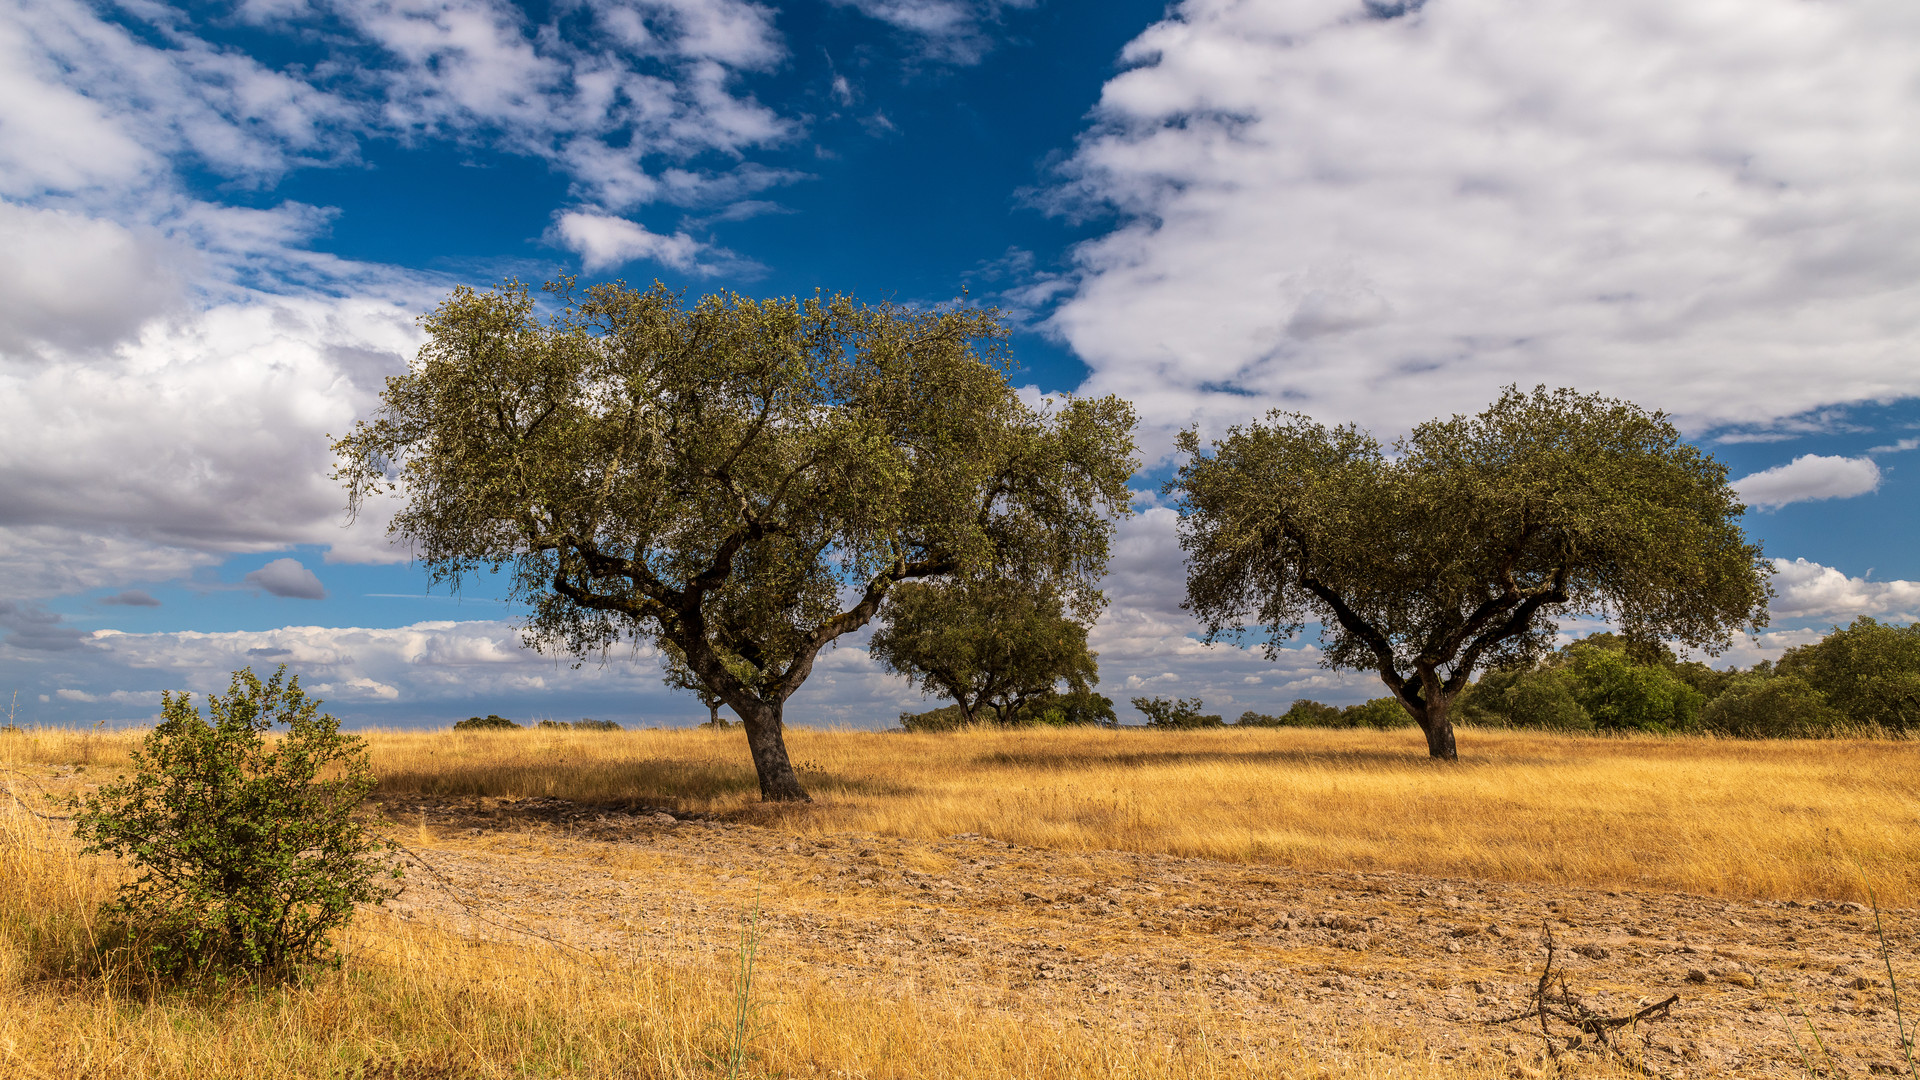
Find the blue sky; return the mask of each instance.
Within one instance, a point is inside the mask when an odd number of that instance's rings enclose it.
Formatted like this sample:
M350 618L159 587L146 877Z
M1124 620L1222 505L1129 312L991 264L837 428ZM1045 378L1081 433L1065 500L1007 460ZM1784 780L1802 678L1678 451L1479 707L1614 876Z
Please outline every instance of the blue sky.
M1223 712L1373 696L1366 677L1321 671L1308 644L1276 661L1192 640L1170 514L1153 498L1173 430L1216 430L1276 406L1394 434L1427 417L1482 407L1505 383L1572 385L1663 409L1728 466L1752 504L1747 526L1780 564L1774 625L1728 658L1745 664L1861 614L1905 621L1920 607L1915 504L1920 464L1920 94L1909 73L1920 20L1904 2L1584 3L1507 0L1189 0L1177 4L1046 0L597 0L517 6L492 0L243 0L218 6L11 0L0 11L0 403L0 699L17 690L24 722L143 721L164 689L214 690L237 665L286 662L354 723L436 723L475 713L683 723L700 707L665 690L646 650L578 668L519 648L512 611L485 582L438 594L384 537L379 513L346 528L325 451L418 344L413 319L456 284L575 275L772 295L828 289L919 304L966 295L1008 311L1024 387L1127 395L1144 414L1141 514L1121 524L1106 616L1094 632L1108 694L1196 694ZM851 641L831 655L788 712L793 721L879 727L920 699Z

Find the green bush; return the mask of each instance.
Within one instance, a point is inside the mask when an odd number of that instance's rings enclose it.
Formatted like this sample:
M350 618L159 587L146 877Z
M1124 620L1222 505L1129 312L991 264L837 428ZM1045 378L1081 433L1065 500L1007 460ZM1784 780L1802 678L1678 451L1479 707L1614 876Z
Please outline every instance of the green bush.
M1162 729L1196 729L1225 727L1225 721L1219 715L1204 715L1200 713L1203 703L1202 699L1176 699L1135 697L1131 699L1131 704L1148 718L1148 727Z
M1362 704L1349 706L1341 710L1341 727L1365 727L1383 730L1413 726L1415 721L1396 697L1387 696L1369 700Z
M1830 737L1847 733L1852 726L1845 715L1831 706L1823 694L1798 675L1779 675L1766 671L1742 673L1704 709L1703 723L1710 731L1743 738L1807 738Z
M1858 727L1896 733L1920 731L1920 622L1900 629L1863 616L1844 629L1836 628L1818 643L1789 649L1774 669L1778 674L1797 676L1823 694L1828 704Z
M898 717L902 726L908 732L943 732L960 730L968 726L965 716L958 705L950 705L919 713L903 713Z
M497 715L491 714L485 717L473 717L453 724L455 730L500 730L519 729L522 725Z
M1622 650L1577 644L1569 649L1574 680L1573 695L1597 729L1612 732L1631 731L1665 733L1699 730L1700 713L1706 704L1704 696L1661 664L1635 664Z
M330 933L350 920L358 903L382 903L394 893L378 879L399 874L384 868L377 854L387 848L355 816L374 785L363 740L339 733L336 719L322 714L282 666L265 685L248 669L235 674L227 695L208 695L212 723L203 720L185 695L163 694L162 721L131 755L132 772L102 786L76 814L75 832L89 853L128 857L140 871L106 910L110 920L124 925L152 968L165 974L224 968L279 971L331 958ZM281 724L288 732L270 744L263 736Z
M583 731L619 731L624 729L619 723L608 720L597 720L584 718L571 724L572 730Z
M1071 690L1065 693L1048 693L1024 705L1018 713L1016 723L1058 727L1073 726L1095 726L1114 727L1119 724L1111 699L1089 690Z
M1299 727L1332 728L1348 726L1340 708L1308 699L1296 699L1284 713L1277 716L1259 713L1251 710L1245 712L1237 719L1236 726L1247 727Z

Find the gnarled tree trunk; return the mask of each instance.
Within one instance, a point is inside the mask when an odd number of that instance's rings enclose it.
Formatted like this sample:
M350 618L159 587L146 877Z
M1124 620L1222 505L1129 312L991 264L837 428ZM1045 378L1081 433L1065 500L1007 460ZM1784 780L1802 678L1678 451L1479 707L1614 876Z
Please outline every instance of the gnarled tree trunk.
M740 713L758 777L763 800L770 802L810 802L810 797L800 783L791 763L784 740L781 706L758 703Z
M1426 736L1430 759L1453 761L1458 759L1452 716L1453 697L1437 694L1428 697L1421 707L1414 711L1414 718Z

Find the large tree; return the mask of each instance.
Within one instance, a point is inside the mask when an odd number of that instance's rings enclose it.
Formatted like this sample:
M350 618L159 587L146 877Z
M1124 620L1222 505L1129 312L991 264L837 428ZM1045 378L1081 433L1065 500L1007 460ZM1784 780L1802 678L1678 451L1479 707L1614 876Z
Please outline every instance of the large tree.
M1045 416L1024 405L1004 376L1003 331L995 312L862 306L843 296L757 301L735 295L710 295L689 307L665 287L555 285L547 315L523 285L457 290L423 321L428 339L407 372L388 381L378 415L335 444L352 508L376 490L405 492L390 531L409 540L437 582L485 568L509 569L514 597L530 605L526 642L587 657L629 637L652 638L676 650L692 673L742 719L764 799L806 800L783 743L783 709L825 647L872 620L898 582L939 575L998 575L1043 584L1088 605L1107 558L1112 516L1126 512L1134 415L1122 400L1066 400Z
M1423 423L1386 453L1375 438L1354 426L1328 427L1299 414L1275 412L1214 442L1209 454L1191 429L1178 442L1188 459L1166 489L1179 495L1181 542L1189 557L1187 604L1214 638L1261 626L1269 656L1308 623L1321 624L1324 666L1375 671L1424 732L1433 758L1457 757L1451 708L1477 668L1529 662L1550 647L1559 617L1578 614L1610 618L1634 641L1673 640L1717 654L1736 628L1766 623L1770 565L1739 528L1742 507L1721 464L1683 440L1667 418L1628 403L1566 390L1525 393L1511 387L1484 413Z
M1013 724L1023 708L1051 694L1064 681L1070 693L1089 694L1098 679L1096 655L1087 648L1087 627L1072 617L1061 598L1050 589L996 576L985 580L955 579L898 586L870 643L870 655L889 669L916 679L924 692L940 694L954 699L966 724L975 723L983 709L991 709L998 724Z

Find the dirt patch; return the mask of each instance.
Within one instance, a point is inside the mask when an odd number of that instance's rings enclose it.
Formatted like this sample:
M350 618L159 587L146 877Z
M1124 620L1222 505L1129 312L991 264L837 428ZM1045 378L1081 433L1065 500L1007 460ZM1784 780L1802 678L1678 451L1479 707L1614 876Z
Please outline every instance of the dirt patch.
M1806 1076L1803 1052L1825 1070L1810 1024L1840 1070L1858 1076L1905 1067L1872 912L1857 904L1822 901L1732 901L1679 894L1548 887L1388 873L1316 873L1124 852L1063 852L1021 847L970 833L931 842L864 835L808 835L791 827L720 820L649 806L583 806L555 799L394 799L383 804L423 861L393 910L488 938L532 931L595 953L722 954L736 941L743 915L758 906L763 955L771 966L870 992L942 996L1014 1011L1061 1012L1138 1029L1186 1030L1203 1021L1210 1038L1255 1040L1276 1028L1308 1034L1366 1030L1420 1058L1467 1062L1507 1058L1519 1072L1541 1052L1537 1021L1488 1024L1531 1003L1549 929L1560 946L1558 961L1584 1009L1619 1016L1678 993L1670 1018L1622 1033L1621 1043L1663 1076ZM1916 972L1913 911L1885 913L1897 973ZM1595 1059L1590 1041L1569 1051L1569 1062Z

